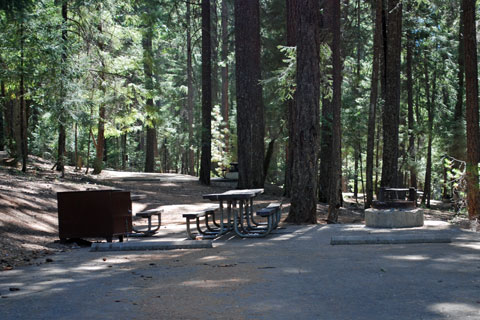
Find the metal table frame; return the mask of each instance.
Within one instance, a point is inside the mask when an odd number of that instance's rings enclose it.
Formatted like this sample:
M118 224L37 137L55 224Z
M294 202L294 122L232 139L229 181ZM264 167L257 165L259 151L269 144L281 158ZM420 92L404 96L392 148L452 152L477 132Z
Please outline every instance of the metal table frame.
M264 224L257 222L254 218L253 205L253 201L256 196L264 192L264 189L244 189L242 190L231 190L223 193L202 195L204 199L206 199L219 202L220 220L220 226L217 235L217 237L233 230L237 235L243 238L256 238L266 236L273 228L273 223L272 219L268 219L268 223Z

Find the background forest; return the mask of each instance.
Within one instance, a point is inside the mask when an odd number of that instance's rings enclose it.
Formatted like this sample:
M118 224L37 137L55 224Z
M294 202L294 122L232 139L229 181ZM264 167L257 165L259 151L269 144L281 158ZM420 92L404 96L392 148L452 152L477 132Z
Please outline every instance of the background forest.
M98 173L104 168L152 172L175 172L201 176L202 150L211 133L211 165L203 182L208 183L211 176L218 176L244 152L237 137L243 132L238 118L248 111L237 111L240 92L238 66L241 61L238 41L254 42L255 34L241 39L235 17L243 5L234 0L191 1L149 0L99 0L1 1L0 20L0 150L7 150L10 156L23 162L23 171L27 169L27 155L36 155L53 161L60 172L66 164L88 172ZM380 186L383 153L382 112L385 102L383 83L375 67L382 64L374 54L378 10L388 11L387 4L400 6L403 13L400 17L400 102L398 130L398 186L413 186L424 191L423 203L429 207L431 199L462 199L465 191L464 177L466 156L465 96L462 1L421 0L387 1L341 0L338 20L340 35L338 48L331 36L336 17L328 7L335 1L319 1L320 76L319 137L316 156L319 160L318 199L327 203L327 179L321 179L329 170L328 136L340 136L342 189L367 202L367 177L371 178L373 191ZM296 50L288 34L289 0L259 0L260 38L260 78L263 113L264 131L262 156L265 163L256 163L265 176L263 181L284 186L288 195L291 170L289 166L289 104L295 95ZM328 106L336 94L341 98L341 126L336 125ZM210 123L205 114L205 66L210 67ZM335 71L339 74L341 91L334 91ZM250 21L249 10L244 10L246 24Z

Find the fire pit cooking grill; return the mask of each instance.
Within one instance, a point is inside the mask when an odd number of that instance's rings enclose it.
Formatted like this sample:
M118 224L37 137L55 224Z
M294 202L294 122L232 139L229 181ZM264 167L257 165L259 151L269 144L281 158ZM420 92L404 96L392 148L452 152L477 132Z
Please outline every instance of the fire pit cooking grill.
M417 192L415 188L391 188L381 187L378 192L377 200L372 202L372 207L375 209L386 209L390 208L401 209L411 209L416 208Z

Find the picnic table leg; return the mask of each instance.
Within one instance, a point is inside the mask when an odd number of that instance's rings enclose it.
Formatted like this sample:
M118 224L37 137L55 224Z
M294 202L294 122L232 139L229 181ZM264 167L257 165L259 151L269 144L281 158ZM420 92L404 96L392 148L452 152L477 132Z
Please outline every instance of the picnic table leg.
M238 216L242 214L238 212L238 211L234 213L234 229L235 233L241 237L244 237L244 233L240 231L238 226L239 224L239 218Z
M238 213L237 215L239 219L238 224L236 223L242 231L242 232L246 232L245 231L243 224L243 219L246 214L246 206L244 205L244 201L240 200L239 203Z
M232 211L235 206L236 208L236 203L231 201L227 201L227 213L228 229L229 231L232 230L233 226L232 225Z
M212 238L216 236L218 233L219 232L214 232L206 231L202 230L200 226L200 217L197 217L196 220L196 225L198 233L204 236ZM204 218L207 219L207 215L206 214Z
M251 222L256 226L265 226L268 224L266 223L257 222L254 217L253 210L253 199L254 198L250 199L250 209L251 207L250 216ZM255 229L254 227L251 229Z
M218 236L222 235L229 231L229 226L228 221L226 226L225 221L225 210L222 199L221 201L220 199L219 204L221 217L220 218L220 229L218 233ZM227 213L228 217L227 220L231 219L230 218L230 208L229 210L230 204L227 204Z
M196 238L196 236L192 234L190 226L190 219L188 218L186 218L186 227L188 239L189 237L191 240L195 240Z
M234 222L233 226L236 234L241 237L244 238L260 238L264 237L268 234L269 234L272 229L271 227L272 225L272 220L270 216L268 222L268 229L256 230L253 232L249 232L244 230L242 219L243 219L244 211L245 206L243 200L241 200L239 206L238 210L235 211L234 216Z
M255 226L259 226L255 223L254 222L253 217L253 198L251 199L246 201L245 206L245 219L247 223L247 228L250 229L255 229L255 228L252 224L252 222L255 224Z
M217 228L210 226L208 222L208 218L210 214L212 215L212 219L214 222L214 226L215 224L215 212L214 210L210 212L206 212L205 217L205 225L208 231L213 233L217 233L221 230L218 228Z
M244 202L240 201L238 210L234 213L234 230L237 235L243 238L256 238L265 237L269 232L270 234L272 222L271 217L269 217L269 227L266 229L259 231L261 230L257 230L254 232L249 232L244 230L242 221L244 212Z
M250 199L250 217L251 221L254 225L258 226L260 224L254 219L253 210L253 199L254 198Z
M217 222L216 219L215 210L213 210L212 213L212 220L213 224L216 228L216 229L220 228L220 226Z

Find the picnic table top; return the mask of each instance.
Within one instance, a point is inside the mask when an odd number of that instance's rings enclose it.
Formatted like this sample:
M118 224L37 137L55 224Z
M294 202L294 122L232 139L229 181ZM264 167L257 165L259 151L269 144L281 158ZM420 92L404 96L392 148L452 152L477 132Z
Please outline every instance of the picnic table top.
M249 199L254 197L264 192L264 189L243 189L239 190L231 190L221 193L207 194L203 195L203 199L208 199L213 201L228 200L240 200Z

